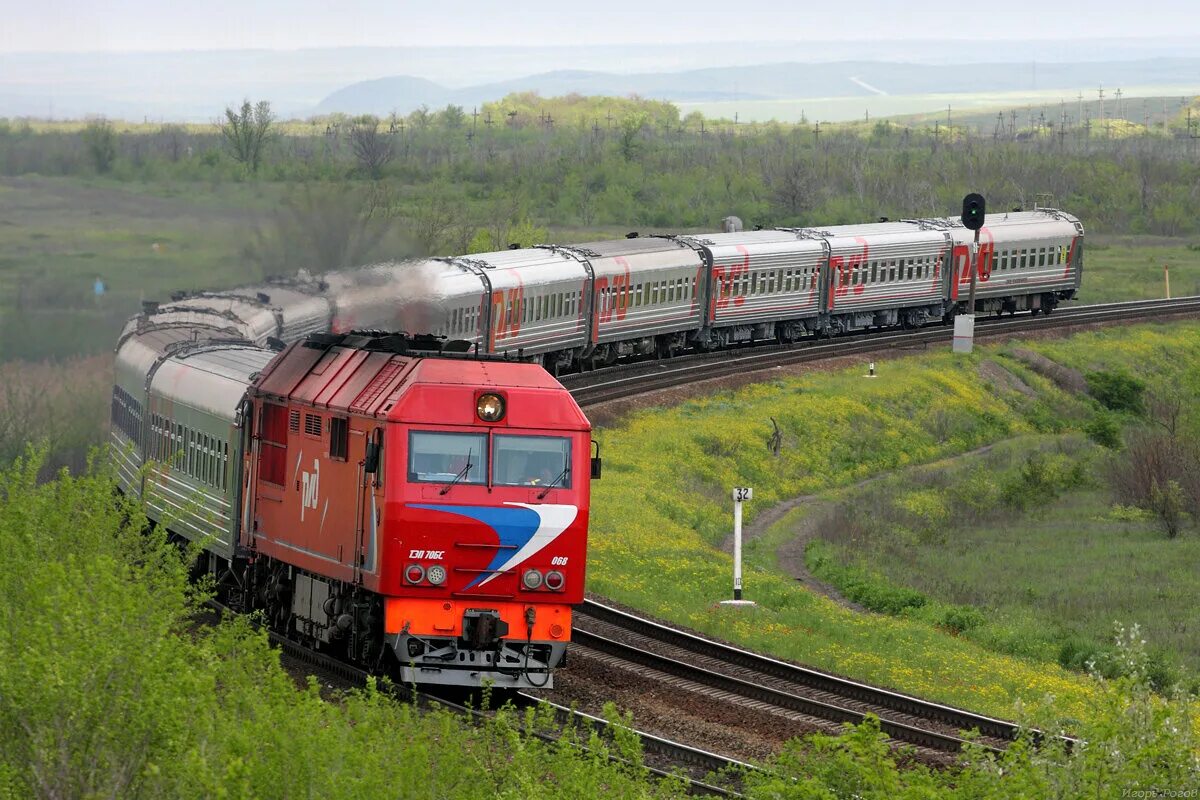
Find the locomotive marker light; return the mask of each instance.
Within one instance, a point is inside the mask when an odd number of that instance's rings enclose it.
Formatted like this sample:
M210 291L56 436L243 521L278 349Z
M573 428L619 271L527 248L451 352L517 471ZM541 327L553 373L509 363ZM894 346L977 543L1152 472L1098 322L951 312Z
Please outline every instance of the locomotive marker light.
M753 492L752 487L735 487L732 492L734 503L734 554L733 599L721 601L723 605L749 606L755 605L754 601L742 600L742 502L752 500Z
M955 316L952 351L958 353L969 353L973 351L975 302L978 267L977 263L979 248L980 229L984 226L986 211L986 202L984 197L977 193L970 193L963 198L961 221L964 227L975 232L969 252L968 268L970 272L970 283L967 313ZM956 274L953 279L959 280Z

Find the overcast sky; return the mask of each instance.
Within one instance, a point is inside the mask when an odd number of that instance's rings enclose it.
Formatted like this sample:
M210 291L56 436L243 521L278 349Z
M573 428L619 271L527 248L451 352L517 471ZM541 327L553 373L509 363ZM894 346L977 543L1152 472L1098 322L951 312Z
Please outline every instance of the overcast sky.
M985 42L995 39L1044 39L1111 37L1200 36L1200 4L1194 0L1088 0L988 0L984 2L933 0L863 0L814 4L783 0L609 0L574 4L569 0L446 0L442 2L393 0L163 0L0 0L0 53L40 51L145 51L248 48L286 49L341 46L512 45L743 41L980 38L982 60L1000 60Z

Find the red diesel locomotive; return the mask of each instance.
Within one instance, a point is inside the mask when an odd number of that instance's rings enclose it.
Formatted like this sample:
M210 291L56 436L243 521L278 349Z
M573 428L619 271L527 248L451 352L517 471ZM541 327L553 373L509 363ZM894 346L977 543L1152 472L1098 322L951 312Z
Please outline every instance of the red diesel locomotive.
M552 685L552 671L562 660L571 635L571 610L584 593L589 480L600 475L587 420L569 393L538 365L442 352L440 342L429 337L358 333L309 335L265 364L245 362L243 342L226 358L220 346L162 352L147 374L188 374L188 397L155 397L171 388L148 379L145 399L123 391L125 424L113 429L126 458L152 462L137 480L122 478L122 489L141 494L151 512L164 508L162 498L192 490L190 506L227 512L189 515L187 526L172 526L170 509L157 514L175 533L204 544L202 567L215 574L221 598L238 609L263 611L271 627L408 683L540 688ZM209 376L221 382L206 402L202 385ZM240 377L246 388L239 398L228 387ZM141 408L153 409L145 426ZM206 466L212 452L220 463Z
M289 347L256 381L248 395L257 428L248 462L250 490L243 510L252 550L292 576L290 615L303 634L326 643L355 626L352 615L342 610L363 594L378 598L385 647L397 656L403 681L477 685L483 677L500 686L546 686L570 639L572 605L583 599L591 449L589 423L569 393L538 365L466 358L419 358L404 352L409 339L315 336Z

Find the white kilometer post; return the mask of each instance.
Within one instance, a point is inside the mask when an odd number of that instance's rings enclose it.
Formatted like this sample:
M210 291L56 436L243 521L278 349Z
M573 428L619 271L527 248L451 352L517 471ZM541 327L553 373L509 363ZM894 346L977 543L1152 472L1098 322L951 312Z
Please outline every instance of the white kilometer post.
M753 491L751 487L736 487L732 491L734 503L734 577L733 581L734 599L721 601L724 605L754 605L753 601L742 600L742 503L752 499Z

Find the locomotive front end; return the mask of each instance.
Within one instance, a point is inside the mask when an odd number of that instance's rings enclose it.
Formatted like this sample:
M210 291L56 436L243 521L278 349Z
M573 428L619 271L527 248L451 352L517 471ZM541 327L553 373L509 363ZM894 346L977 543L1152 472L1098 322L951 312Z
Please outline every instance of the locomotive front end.
M552 685L552 670L562 662L570 638L572 606L583 600L590 477L592 473L590 426L570 394L540 367L528 363L459 361L428 359L388 414L386 454L389 477L384 538L388 549L384 557L385 635L405 682L475 686L487 682L503 688L545 688Z

